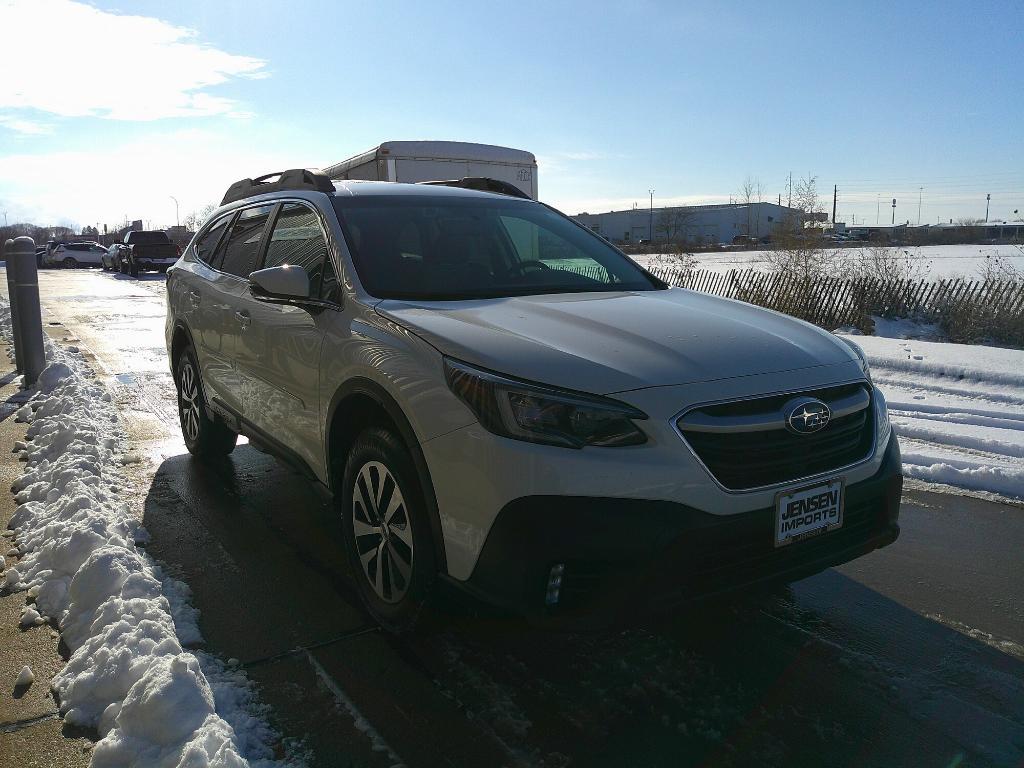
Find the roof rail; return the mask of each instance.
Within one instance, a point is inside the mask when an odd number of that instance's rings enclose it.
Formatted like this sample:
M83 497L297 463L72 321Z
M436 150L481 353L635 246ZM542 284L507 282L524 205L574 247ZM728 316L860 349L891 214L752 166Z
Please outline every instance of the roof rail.
M222 200L221 205L265 193L290 190L308 190L329 193L334 192L334 186L330 179L321 172L307 169L292 169L279 172L269 173L254 179L250 178L243 179L234 183L229 187ZM266 181L274 176L278 177L276 181Z
M417 183L428 185L437 185L463 188L489 192L525 199L532 199L528 194L509 182L485 177L467 177L456 180L423 181Z

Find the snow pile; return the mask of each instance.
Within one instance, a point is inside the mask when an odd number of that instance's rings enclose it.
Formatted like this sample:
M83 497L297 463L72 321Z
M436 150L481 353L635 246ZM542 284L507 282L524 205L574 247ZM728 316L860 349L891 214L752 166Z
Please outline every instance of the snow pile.
M124 483L118 469L124 462L123 445L109 393L93 381L83 363L50 346L50 363L38 380L39 391L18 416L30 422L24 452L27 467L14 486L20 506L10 522L22 559L4 574L3 584L10 590L26 590L35 603L25 609L21 622L24 627L54 619L72 656L51 682L68 724L95 728L102 737L93 750L92 766L233 767L251 764L273 765L270 728L251 712L255 702L250 683L241 672L233 673L207 654L188 652L181 643L201 640L186 586L167 577L141 548L148 535L115 492ZM217 711L220 703L231 724ZM216 679L216 690L204 670Z
M900 437L905 476L1024 500L1024 351L981 346L857 336L854 340L866 353L872 368L873 378L886 397L894 429Z

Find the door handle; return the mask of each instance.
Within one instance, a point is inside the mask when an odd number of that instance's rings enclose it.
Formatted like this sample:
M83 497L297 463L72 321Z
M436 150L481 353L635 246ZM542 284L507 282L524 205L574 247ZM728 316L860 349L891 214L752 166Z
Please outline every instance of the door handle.
M243 329L249 326L251 321L251 317L248 312L242 311L236 311L234 314Z

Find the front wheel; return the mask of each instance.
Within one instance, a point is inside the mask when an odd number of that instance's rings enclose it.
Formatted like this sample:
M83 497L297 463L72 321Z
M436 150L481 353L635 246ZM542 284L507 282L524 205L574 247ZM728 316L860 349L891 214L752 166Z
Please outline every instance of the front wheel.
M66 257L62 263L64 268L71 269L77 267L77 261L71 257Z
M358 436L347 458L342 477L341 509L345 547L363 603L383 627L393 632L406 632L414 628L427 602L435 580L436 568L431 531L419 479L409 452L400 438L392 431L383 427L373 427L365 430Z
M139 270L136 262L130 259L128 268L129 270L129 274L133 277L137 278L139 274Z
M225 456L233 451L237 440L237 434L223 423L208 416L206 412L205 401L197 362L192 348L188 347L180 354L175 376L178 396L180 423L185 444L190 453L199 457L212 458Z

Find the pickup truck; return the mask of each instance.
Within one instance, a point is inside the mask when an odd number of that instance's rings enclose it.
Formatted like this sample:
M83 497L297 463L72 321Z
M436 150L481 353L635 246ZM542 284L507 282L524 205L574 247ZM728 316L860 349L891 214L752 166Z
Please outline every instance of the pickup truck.
M180 247L172 243L164 231L132 231L125 234L124 243L129 248L122 255L120 267L122 273L137 277L140 271L153 270L163 273L176 262L181 254Z

